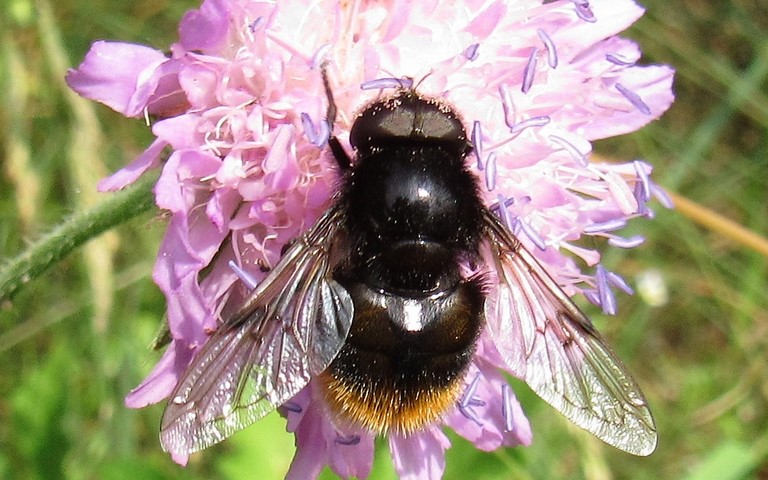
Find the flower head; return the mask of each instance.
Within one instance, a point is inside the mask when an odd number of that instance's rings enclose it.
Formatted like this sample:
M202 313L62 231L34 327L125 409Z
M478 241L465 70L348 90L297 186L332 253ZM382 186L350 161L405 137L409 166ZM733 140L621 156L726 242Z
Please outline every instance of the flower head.
M157 205L172 214L152 277L166 295L172 343L150 376L126 397L128 406L141 407L167 398L193 357L219 322L237 308L249 291L230 262L259 281L278 262L282 246L305 231L330 206L339 176L326 146L330 133L325 120L327 105L320 65L327 66L338 111L334 133L345 146L356 113L385 89L411 81L421 94L442 98L462 114L474 147L472 167L481 180L483 198L569 295L581 293L609 313L616 311L612 288L632 292L622 278L599 265L600 253L575 244L584 235L606 237L610 245L627 248L643 243L640 237L625 238L616 234L632 217L652 215L646 204L653 195L664 200L663 192L649 180L651 166L641 161L619 164L590 162L591 141L636 130L661 115L671 104L672 70L664 66L637 66L640 51L634 42L614 36L641 16L643 10L631 0L400 1L205 0L200 8L184 15L170 55L144 46L106 42L95 42L82 65L67 76L68 84L81 95L101 102L130 117L151 116L156 140L132 164L100 182L100 190L122 189L150 168L162 168L155 190ZM504 341L484 331L465 379L466 386L455 407L443 415L442 422L483 450L530 443L531 429L501 371L517 373L498 355ZM357 427L339 427L312 382L281 409L296 436L297 452L288 477L311 478L326 464L342 477L366 477L373 459L373 434ZM437 424L407 436L389 434L389 447L401 478L440 478L449 442ZM565 251L585 261L585 270ZM186 455L175 454L176 461L186 462ZM163 150L172 152L161 162Z

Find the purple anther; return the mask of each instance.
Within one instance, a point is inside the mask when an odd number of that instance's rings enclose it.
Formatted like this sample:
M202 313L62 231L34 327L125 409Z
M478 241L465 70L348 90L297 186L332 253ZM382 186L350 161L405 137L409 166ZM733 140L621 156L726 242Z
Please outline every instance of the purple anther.
M502 204L500 201L505 198L501 195L498 195L499 202L494 203L488 207L490 210L500 215L499 212ZM503 207L506 208L515 203L515 201L512 197L507 199L503 200Z
M624 86L620 83L616 83L615 86L616 88L637 110L646 115L650 115L652 113L651 110L646 103L642 100L638 94Z
M608 239L608 244L615 247L628 249L629 248L634 248L644 243L645 237L638 235L627 238L617 236L613 236Z
M354 435L344 436L338 433L335 442L340 445L351 446L357 445L360 443L361 439L359 435Z
M234 272L238 277L246 286L249 290L253 290L258 285L258 281L252 276L247 272L241 268L232 260L228 261L228 265Z
M248 25L248 27L251 33L255 33L265 22L266 21L264 17L263 16L259 16L252 22Z
M645 199L644 188L641 182L637 182L634 187L633 195L637 202L638 206L636 213L641 216L646 216L649 211L646 204L649 199Z
M513 414L514 407L512 401L513 398L511 388L508 384L502 385L502 412L504 419L504 428L506 432L513 432L515 428L514 420L514 412Z
M539 38L544 44L547 51L547 57L548 65L553 69L557 68L558 64L558 59L554 43L551 38L546 32L541 29L538 29L537 32Z
M470 61L473 61L477 59L479 55L478 51L479 47L479 43L475 43L466 48L463 54L466 59Z
M501 193L497 194L498 202L498 212L501 219L504 224L508 229L514 233L514 229L513 220L508 212L507 207L513 203L513 199L507 199Z
M599 306L601 306L601 300L598 294L597 290L589 289L583 291L583 294L588 301L593 304Z
M524 221L521 221L520 223L522 230L526 235L534 244L537 248L543 251L546 250L547 246L543 238L531 225Z
M616 304L614 295L609 285L606 270L603 266L598 264L596 272L597 289L600 301L600 305L604 313L612 315L616 314Z
M303 130L308 139L310 143L315 144L317 140L318 134L317 130L308 113L302 112L300 116Z
M518 238L521 233L521 229L522 221L517 216L512 223L511 227L510 227L513 234Z
M460 397L459 405L464 407L469 406L471 401L475 394L480 380L481 375L478 371L470 383L466 388L461 398Z
M572 0L578 17L583 20L590 23L595 23L597 19L594 15L589 5L589 2L585 0Z
M652 196L656 198L664 207L670 209L674 208L674 203L672 199L668 195L661 187L653 183L651 183L650 189Z
M624 279L624 278L614 272L606 271L608 283L613 286L621 290L630 295L634 295L634 291Z
M613 219L607 221L594 223L585 227L584 232L588 234L603 233L612 231L620 229L626 226L626 219Z
M535 116L517 123L510 128L511 133L515 134L520 132L528 128L533 127L540 127L549 124L552 119L548 116Z
M468 419L474 422L482 428L483 424L478 417L475 411L470 406L466 406L458 405L459 411Z
M295 402L289 400L281 405L281 408L289 412L298 414L302 412L302 409L300 405Z
M482 138L482 134L481 125L479 121L474 121L472 130L471 135L471 140L476 158L477 158L477 166L479 170L483 170L482 156L483 152Z
M527 63L524 69L522 86L521 87L521 91L526 94L530 89L532 85L535 73L539 48L534 47L530 55Z
M482 427L483 425L472 407L485 405L485 402L475 397L474 398L480 378L480 373L478 372L473 379L471 383L467 387L463 395L459 400L458 405L459 411L467 418Z
M314 144L315 146L322 147L327 143L330 137L331 132L331 128L327 121L322 121L319 126L319 129L317 133L316 141Z
M312 69L316 69L324 62L328 52L332 46L329 42L320 46L317 51L313 57L312 64Z
M646 171L647 163L636 159L633 163L635 170L639 180L642 187L642 193L644 201L650 200L651 192L651 183L649 179L648 175Z
M636 64L636 61L629 59L617 54L608 53L605 57L607 61L608 61L619 66L632 66Z
M511 97L508 87L504 84L499 86L499 91L501 98L504 115L504 119L506 124L510 129L514 126L515 122L515 113L514 104Z
M586 167L589 163L587 158L585 154L581 153L574 145L567 140L561 137L554 135L550 135L548 138L552 141L565 149L581 166Z
M496 167L496 156L495 152L491 152L486 160L485 181L488 191L492 191L495 189L497 172Z
M371 90L378 89L397 88L410 89L413 84L413 79L405 77L404 78L386 77L363 82L360 86L362 90Z
M301 121L304 132L311 144L320 147L324 146L328 140L330 135L330 126L324 121L319 124L319 128L316 128L310 117L307 113L301 113Z

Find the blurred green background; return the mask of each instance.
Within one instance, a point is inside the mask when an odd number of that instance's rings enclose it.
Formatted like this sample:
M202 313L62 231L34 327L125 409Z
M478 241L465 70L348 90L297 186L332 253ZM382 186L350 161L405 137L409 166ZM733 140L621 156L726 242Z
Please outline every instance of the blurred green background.
M649 238L639 249L609 253L606 264L636 284L641 277L656 272L668 290L668 303L652 305L639 296L620 296L620 316L594 319L645 390L656 417L660 438L658 450L649 458L638 458L616 451L575 428L520 384L515 386L536 433L533 446L484 454L456 436L448 457L445 479L768 479L768 392L766 350L768 343L768 269L765 246L762 255L735 237L733 226L717 222L719 216L742 225L764 238L768 228L768 1L645 0L648 13L625 34L641 43L645 63L669 63L677 69L675 105L663 118L638 133L598 144L597 151L611 158L644 158L655 166L654 180L684 198L675 211L656 205L657 219L634 221L630 229ZM116 479L282 478L293 454L293 440L275 414L222 444L193 457L187 469L177 466L159 448L157 433L162 406L130 411L123 406L123 396L147 374L160 355L149 348L163 315L164 301L149 275L165 224L156 211L139 217L94 240L21 289L14 298L0 303L0 479ZM114 39L165 48L176 39L176 25L183 12L198 5L196 1L139 0L98 2L6 0L0 8L0 258L13 258L30 243L72 213L86 209L102 200L95 190L96 180L134 158L151 140L142 122L124 119L107 108L75 97L63 84L64 69L78 64L94 39ZM394 477L386 449L379 449L371 479ZM696 213L697 205L711 210Z

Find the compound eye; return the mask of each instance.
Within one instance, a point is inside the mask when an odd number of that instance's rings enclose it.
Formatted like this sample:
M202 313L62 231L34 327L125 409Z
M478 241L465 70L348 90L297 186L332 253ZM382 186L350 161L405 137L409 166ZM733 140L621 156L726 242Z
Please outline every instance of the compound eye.
M466 132L456 113L448 106L436 100L422 97L410 90L406 90L393 97L375 102L361 113L353 125L350 134L350 142L355 149L367 149L405 142L422 142L442 144L464 151L467 147Z

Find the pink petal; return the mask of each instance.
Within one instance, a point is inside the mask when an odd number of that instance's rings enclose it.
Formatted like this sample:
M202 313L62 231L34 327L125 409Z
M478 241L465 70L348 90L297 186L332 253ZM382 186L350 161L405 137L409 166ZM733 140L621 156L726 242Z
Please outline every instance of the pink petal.
M499 22L503 19L507 9L507 5L502 1L496 1L474 17L470 23L466 26L464 30L469 33L480 39L487 37L497 26Z
M199 148L204 141L204 136L200 128L200 124L204 122L198 114L191 113L189 114L184 114L162 120L153 125L152 130L155 135L169 144L175 150Z
M495 367L481 358L477 358L467 376L468 381L472 382L477 377L477 382L472 397L480 401L474 405L468 401L464 408L470 415L465 414L460 408L453 409L444 422L460 435L470 441L480 450L491 451L503 446L529 445L532 439L532 435L530 425L507 382ZM507 425L508 421L513 426L510 430ZM503 405L506 399L507 405Z
M172 117L189 110L189 103L179 83L178 76L180 69L184 63L183 59L171 58L160 65L146 78L138 84L137 89L129 104L129 109L137 111L146 109L147 113L162 118Z
M357 443L351 444L340 442L338 438L332 439L333 443L329 444L330 454L330 467L336 474L342 478L366 478L370 473L372 468L374 457L374 436L370 434L362 432L341 434L345 439L353 438ZM333 431L333 436L338 436L337 432Z
M234 214L241 202L241 198L236 190L224 189L216 189L206 206L206 215L221 232L229 232L229 220Z
M159 207L175 212L191 212L198 204L197 194L204 190L200 177L207 177L215 173L222 163L218 158L212 155L192 150L174 151L167 161L155 187L156 200Z
M333 424L325 413L322 396L307 401L317 393L309 385L290 401L291 405L284 405L281 409L289 418L289 431L295 431L297 449L286 479L300 479L315 478L326 464L341 478L366 478L371 471L374 455L374 436L361 430L344 430Z
M205 260L190 254L188 250L188 243L184 240L183 221L180 214L173 216L167 233L160 248L158 259L153 272L153 279L166 296L168 323L174 339L183 340L192 347L200 346L207 340L206 329L210 331L216 327L213 309L209 304L216 300L205 298L197 281L197 276L201 269L207 264Z
M300 425L303 418L306 413L311 401L312 393L312 383L311 383L305 387L288 402L280 407L280 413L287 418L286 431L291 433L296 432Z
M597 116L594 121L584 125L581 131L585 137L593 140L611 137L635 131L661 116L671 105L674 99L672 88L674 70L666 66L637 66L626 69L612 86L615 88L615 83L620 83L625 87L637 94L649 109L651 113L645 114L632 107L631 103L616 93L613 94L616 99L626 105L626 110L615 110L611 116Z
M395 468L401 480L441 480L445 467L445 450L450 447L450 441L439 428L431 426L405 437L395 434L389 434L389 446Z
M161 359L147 378L143 380L141 384L132 390L125 398L125 405L130 408L142 408L148 405L157 403L169 397L175 387L181 373L191 359L191 350L181 348L182 355L177 355L178 342L172 342L165 351Z
M77 69L69 70L66 76L66 83L80 95L104 104L128 117L141 117L144 105L131 105L131 100L141 80L150 75L153 70L167 60L162 52L145 46L119 42L98 41L93 44L82 63Z
M568 29L558 33L558 44L577 46L575 45L591 46L616 34L625 30L644 14L644 9L632 0L590 0L589 5L597 21L593 23L578 21L572 24ZM563 52L565 61L572 61L574 57ZM573 5L569 5L567 1L564 8L574 9ZM580 54L581 52L570 50L575 54Z
M327 446L323 434L323 420L316 408L308 408L304 414L295 432L296 436L296 452L286 476L286 480L307 480L317 478L320 472L328 462L328 455Z
M226 0L205 0L199 10L192 10L186 13L180 23L179 30L180 44L188 51L199 50L205 52L216 51L223 47L226 41L229 30L229 16L230 2Z
M146 150L127 166L108 177L101 180L97 186L98 191L103 192L120 190L126 186L136 181L145 172L160 165L160 155L162 151L167 145L163 140L156 139Z
M217 83L220 81L221 67L212 65L211 63L193 62L185 67L179 74L178 78L180 86L182 87L191 106L196 109L207 108L212 106L216 106Z

